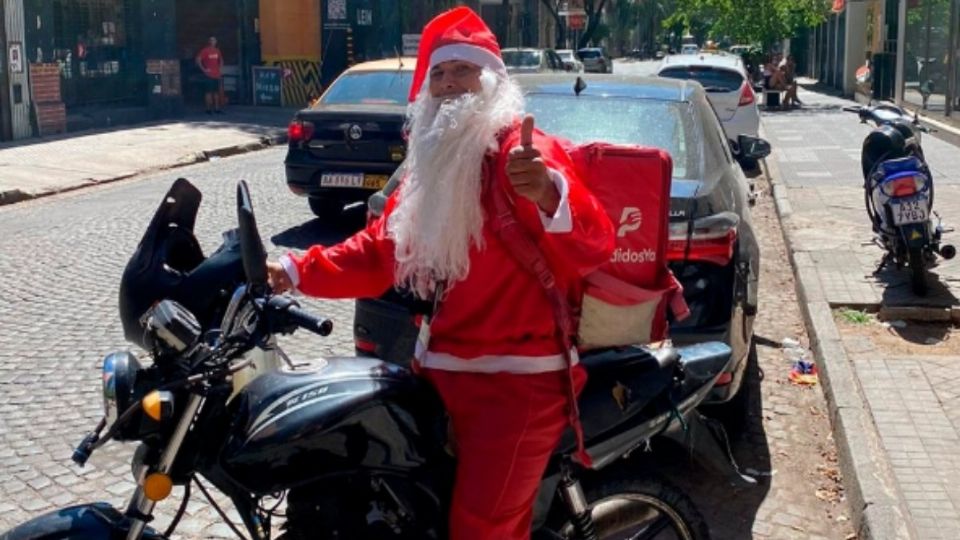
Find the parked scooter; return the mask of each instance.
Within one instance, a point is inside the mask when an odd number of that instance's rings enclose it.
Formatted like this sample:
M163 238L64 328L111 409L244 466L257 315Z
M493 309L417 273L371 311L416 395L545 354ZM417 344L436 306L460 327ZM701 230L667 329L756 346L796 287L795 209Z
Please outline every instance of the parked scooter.
M204 257L192 233L201 193L182 178L169 190L124 273L121 285L121 318L127 338L150 352L139 357L127 351L106 355L103 365L104 418L76 449L73 460L81 466L109 440L140 442L131 465L137 488L124 512L104 503L73 506L42 515L0 536L0 540L166 538L175 531L195 484L220 511L200 480L201 476L231 499L250 539L268 540L279 504L272 497L287 496L282 539L443 539L454 468L442 404L429 386L404 367L368 358L325 358L309 369L292 365L272 337L302 328L321 335L330 334L332 323L302 310L291 297L269 293L265 257L245 182L238 185L239 230L226 233L223 246L209 257ZM719 342L677 349L628 347L583 356L590 377L579 408L593 468L583 468L571 459L576 447L569 432L560 444L544 476L535 512L537 538L572 539L655 538L695 540L709 538L706 523L685 494L645 473L625 456L660 436L683 443L701 463L723 473L730 482L747 487L755 481L738 473L721 432L694 410L730 360L730 349ZM174 520L163 534L152 528L154 506L169 497L174 484L187 488ZM247 377L257 349L287 361L286 367L259 361L260 374ZM234 523L226 522L240 538L246 537Z
M934 199L934 183L921 146L921 133L930 131L920 123L916 115L912 118L901 108L892 104L885 103L868 107L858 106L844 107L845 111L857 113L863 123L872 122L875 126L863 142L861 161L864 184L865 207L872 223L877 242L886 252L877 270L892 262L900 269L905 265L910 269L912 291L918 295L925 295L927 291L926 269L934 260L934 253L951 260L956 254L954 246L940 243L944 230L940 217L932 210ZM938 219L935 226L931 220L934 215Z

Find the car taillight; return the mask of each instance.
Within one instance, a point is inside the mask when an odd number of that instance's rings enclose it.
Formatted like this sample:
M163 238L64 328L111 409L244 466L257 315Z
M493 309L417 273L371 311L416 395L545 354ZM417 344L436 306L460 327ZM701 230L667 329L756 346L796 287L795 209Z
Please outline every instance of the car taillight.
M745 81L742 86L740 98L738 106L742 106L749 105L755 102L755 94L749 82L750 81Z
M728 264L732 259L737 236L737 229L740 219L738 215L732 212L722 212L717 214L697 219L691 224L687 222L671 223L667 254L668 261L702 261L724 266ZM687 227L693 227L691 232Z
M913 195L923 190L926 182L922 175L910 175L888 180L881 183L881 189L884 194L889 197L904 197Z
M288 126L288 139L290 143L296 143L310 140L313 134L314 128L313 124L309 122L305 122L301 120L293 120Z

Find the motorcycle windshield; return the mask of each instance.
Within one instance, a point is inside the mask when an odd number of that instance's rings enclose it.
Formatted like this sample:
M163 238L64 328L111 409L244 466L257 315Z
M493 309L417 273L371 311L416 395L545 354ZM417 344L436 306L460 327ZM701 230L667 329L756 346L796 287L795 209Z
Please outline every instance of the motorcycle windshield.
M188 253L181 249L169 250L168 241L172 235L180 236L187 232L192 239L197 214L202 198L201 192L186 179L180 178L174 182L156 211L128 264L128 270L145 271L160 262L180 271L188 271L201 262L203 258L202 252ZM190 255L198 255L198 260L190 261L184 260ZM168 253L174 260L165 260Z
M193 233L193 229L202 196L197 188L184 179L178 179L167 192L149 224L133 255L128 262L121 279L119 294L119 312L125 335L129 341L149 349L140 320L143 314L157 301L168 299L180 302L199 317L206 306L205 295L193 293L204 290L192 285L192 272L206 260Z

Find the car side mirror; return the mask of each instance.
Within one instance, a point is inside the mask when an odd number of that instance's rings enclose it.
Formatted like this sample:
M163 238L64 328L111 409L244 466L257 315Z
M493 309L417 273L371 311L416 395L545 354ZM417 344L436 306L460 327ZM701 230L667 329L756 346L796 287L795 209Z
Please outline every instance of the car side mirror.
M771 152L771 146L769 142L764 139L747 135L738 135L737 144L739 148L738 156L742 159L761 159L767 157Z

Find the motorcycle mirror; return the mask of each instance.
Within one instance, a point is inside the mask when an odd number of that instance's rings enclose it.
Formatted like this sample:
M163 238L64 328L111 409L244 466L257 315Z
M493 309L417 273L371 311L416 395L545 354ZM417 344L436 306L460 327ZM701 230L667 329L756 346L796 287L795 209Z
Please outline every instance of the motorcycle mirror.
M769 142L762 138L745 135L740 135L736 141L740 149L740 154L742 158L751 159L761 159L767 157L771 152L771 146Z
M248 187L245 181L241 180L237 186L237 203L239 234L241 253L244 270L248 281L252 288L257 289L267 287L266 254L257 227Z

